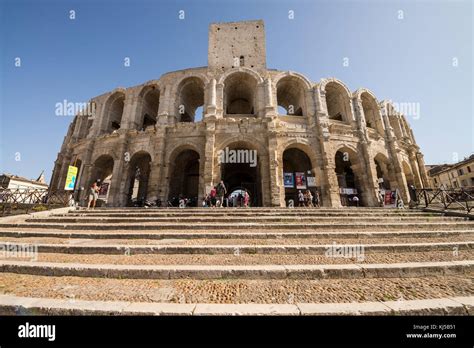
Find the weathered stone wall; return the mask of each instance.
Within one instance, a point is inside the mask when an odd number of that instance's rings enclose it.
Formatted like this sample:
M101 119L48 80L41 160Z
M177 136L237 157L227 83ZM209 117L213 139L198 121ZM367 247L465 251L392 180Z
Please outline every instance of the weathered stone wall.
M189 69L167 73L159 79L129 88L119 88L90 100L96 105L97 114L92 117L77 116L71 125L55 164L50 189L62 190L68 164L81 163L78 186L85 188L79 195L83 205L87 199L87 189L94 180L95 167L99 159L109 158L113 161L112 180L108 204L114 206L127 205L135 158L146 155L150 161L146 190L148 200L168 199L174 161L183 150L194 150L199 156L198 196L200 200L221 178L221 166L216 159L218 151L236 144L243 148L258 150L258 173L262 205L268 206L285 206L285 190L283 186L283 154L286 149L295 148L302 150L311 160L311 169L321 193L324 206L341 206L336 168L336 155L338 151L346 156L357 179L363 205L377 206L378 179L376 166L377 162L391 188L399 190L405 202L409 202L408 183L422 188L428 184L422 156L405 117L397 113L388 101L379 102L368 89L359 89L353 93L338 79L324 79L315 84L301 74L266 69L263 21L242 23L216 24L210 27L209 67ZM225 69L214 69L235 54L249 54L243 66L223 65ZM198 106L202 106L203 116L200 122L182 122L186 115L194 115ZM155 123L144 128L145 114ZM252 36L257 38L255 44L241 41ZM112 119L119 123L120 128L113 130L111 126ZM279 115L278 105L287 110L287 115ZM246 114L234 113L241 108Z

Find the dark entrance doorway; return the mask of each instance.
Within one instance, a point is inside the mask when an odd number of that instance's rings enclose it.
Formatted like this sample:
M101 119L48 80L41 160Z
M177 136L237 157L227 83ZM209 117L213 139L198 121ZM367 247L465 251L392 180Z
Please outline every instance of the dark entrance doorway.
M319 190L314 184L314 175L312 168L311 160L305 152L297 148L291 148L285 150L283 154L283 169L285 193L285 200L288 205L289 200L293 200L297 205L298 199L298 192L300 189L303 193L309 188L314 198L315 192Z
M200 161L199 154L193 150L185 150L180 153L170 165L171 167L169 180L170 184L170 188L168 196L168 201L174 206L178 206L180 197L188 200L187 206L197 206L199 187L199 176L200 178L199 170L200 166L199 159Z
M258 158L258 155L255 155L256 162L252 163L221 163L221 179L225 182L228 194L239 189L243 189L249 193L250 197L249 206L262 206L261 181ZM234 145L233 147L229 147L229 149L239 151L257 151L249 149L244 145ZM240 158L251 158L248 156L240 156Z

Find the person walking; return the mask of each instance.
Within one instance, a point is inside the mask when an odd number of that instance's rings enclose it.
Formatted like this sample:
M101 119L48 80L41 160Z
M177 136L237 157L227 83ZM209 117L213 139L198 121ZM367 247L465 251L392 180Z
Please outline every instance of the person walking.
M313 196L310 190L309 189L306 191L307 199L307 206L310 207L314 207L313 204Z
M220 201L220 207L223 207L224 205L224 198L227 191L226 187L223 181L224 180L221 180L217 187L217 195Z
M298 192L298 200L299 204L298 206L300 207L304 206L304 195L300 189Z
M246 209L249 205L249 201L250 197L247 191L245 191L244 196L244 207L246 207Z
M217 191L215 186L211 189L210 194L210 205L211 207L215 207L216 205L216 199Z
M320 208L320 200L318 191L316 189L314 196L314 206L318 208Z
M359 207L359 198L356 196L354 196L353 199L352 199L356 206Z
M100 187L98 184L98 182L94 182L91 186L90 189L89 200L88 204L88 208L92 208L93 209L95 208L98 197L99 191L100 191Z

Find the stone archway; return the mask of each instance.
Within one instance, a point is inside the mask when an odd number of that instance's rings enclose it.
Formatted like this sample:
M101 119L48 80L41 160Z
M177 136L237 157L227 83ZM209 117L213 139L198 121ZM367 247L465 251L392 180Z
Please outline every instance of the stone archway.
M313 170L314 166L311 161L310 157L303 150L294 147L288 148L283 152L283 183L282 183L285 195L285 202L288 203L291 198L295 203L299 200L297 196L299 190L305 191L304 190L309 189L313 194L316 189L315 184L315 174Z
M174 206L177 206L180 198L191 199L191 206L197 206L198 202L200 181L200 157L199 153L191 149L183 149L176 154L170 161L168 201Z
M360 161L355 152L351 149L344 147L338 150L335 155L335 172L339 188L339 192L341 200L341 205L346 206L355 205L354 198L356 195L359 199L359 205L366 205L367 203L365 200L366 192L363 192L364 185L361 174Z
M89 191L91 186L94 182L99 182L101 187L99 194L99 200L105 203L109 200L109 196L111 189L112 176L114 165L114 160L112 156L108 155L100 155L94 162L92 167L91 176L88 183L87 188L87 196L89 195Z
M144 151L140 151L132 156L130 163L128 167L128 179L127 183L128 189L126 190L127 194L127 205L130 206L139 205L137 206L142 206L147 198L148 184L150 173L150 168L151 158L150 154Z
M224 182L229 193L237 189L240 189L248 191L251 199L250 206L263 206L262 192L261 161L256 149L245 141L237 141L229 145L217 152L217 160L220 165L220 177Z

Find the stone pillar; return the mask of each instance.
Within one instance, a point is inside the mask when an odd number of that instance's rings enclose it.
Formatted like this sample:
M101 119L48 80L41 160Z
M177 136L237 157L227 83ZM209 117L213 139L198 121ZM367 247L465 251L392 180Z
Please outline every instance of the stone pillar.
M273 86L272 82L270 78L267 78L264 83L265 107L265 117L272 117L277 115L275 108L275 105L273 99Z
M324 177L323 177L321 190L323 205L329 207L338 208L342 207L339 188L339 184L337 178L335 170L336 168L335 160L334 156L327 158L323 161L324 165L323 169Z
M126 192L128 176L128 164L125 163L125 154L127 150L128 145L126 135L123 133L118 141L117 148L117 158L114 162L112 177L110 187L110 193L109 191L107 206L118 207L126 205L127 197L128 192Z
M135 130L139 128L140 117L139 116L139 97L131 94L127 94L124 104L124 108L123 112L121 125L121 129L127 130L131 129Z
M364 187L362 192L363 202L366 206L379 206L377 194L378 190L378 185L375 164L370 152L370 142L368 138L364 112L361 100L359 99L353 99L353 103L357 124L359 139L359 149L362 154L359 158L358 162L360 169L358 177L360 184ZM355 164L352 160L351 163Z
M269 157L268 161L269 169L270 202L271 206L276 206L274 207L282 206L282 207L286 206L285 197L285 191L283 185L283 179L282 175L283 171L283 163L279 161L280 155L278 152L278 147L277 132L273 130L268 133L268 147Z
M426 167L423 154L421 152L417 152L416 154L418 161L417 160L419 171L420 169L420 173L423 184L425 188L429 188L431 186L429 180L426 169Z
M211 116L215 116L216 115L217 107L217 98L216 83L216 79L212 78L209 83L208 89L209 97L209 103L207 107L206 113L206 117L207 115Z
M414 176L415 184L416 188L422 188L424 187L422 182L421 180L420 173L418 168L418 164L417 162L415 153L411 152L409 154L410 166L412 170L412 172Z
M206 142L205 146L204 159L200 159L200 170L202 161L204 161L204 165L202 174L203 178L202 188L202 192L199 192L200 203L203 197L210 191L211 187L215 184L214 179L216 173L214 173L215 161L215 145L216 141L215 130L215 120L210 120L206 122Z
M222 83L218 83L217 85L216 83L216 116L217 118L221 118L223 117L225 113L224 106L224 86Z

